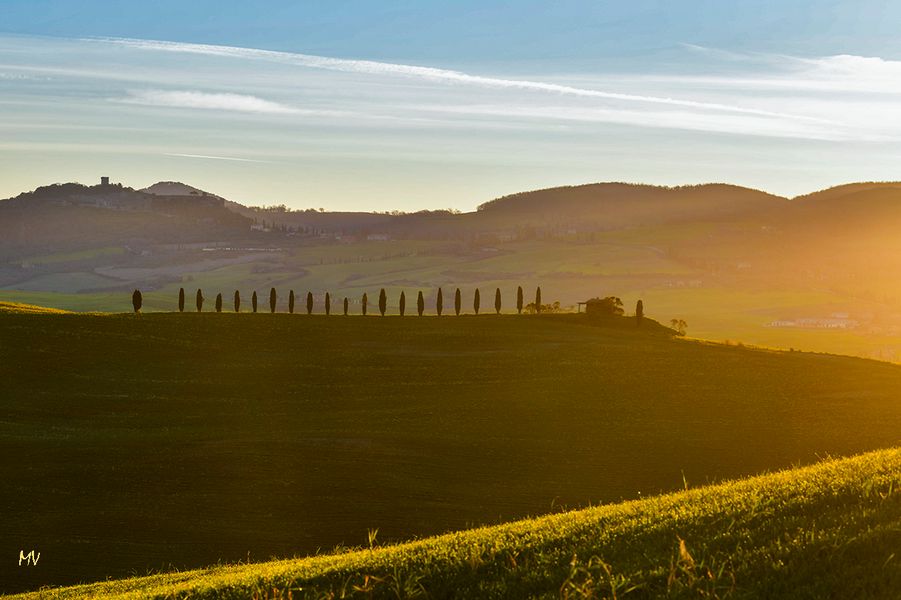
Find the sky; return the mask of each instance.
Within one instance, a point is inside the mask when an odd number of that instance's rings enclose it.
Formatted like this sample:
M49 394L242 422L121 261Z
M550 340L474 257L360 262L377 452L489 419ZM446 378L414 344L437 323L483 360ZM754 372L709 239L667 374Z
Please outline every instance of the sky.
M0 5L0 199L55 182L97 183L102 175L135 188L175 179L246 204L351 210L471 209L492 198L524 190L603 181L625 181L669 185L727 182L792 196L850 181L901 180L901 3L875 0L636 1L476 2L370 1L294 2L171 1L126 3L103 0L1 0Z

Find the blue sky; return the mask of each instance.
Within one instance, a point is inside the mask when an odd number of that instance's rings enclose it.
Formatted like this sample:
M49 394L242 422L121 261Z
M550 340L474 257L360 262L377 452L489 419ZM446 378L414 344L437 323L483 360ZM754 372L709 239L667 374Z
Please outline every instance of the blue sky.
M135 187L174 178L245 203L365 210L453 207L467 210L495 196L532 188L610 180L673 184L726 181L790 195L848 181L898 179L901 141L901 4L883 1L631 2L187 2L123 3L103 1L4 0L0 5L0 198L58 180L95 181L101 174Z

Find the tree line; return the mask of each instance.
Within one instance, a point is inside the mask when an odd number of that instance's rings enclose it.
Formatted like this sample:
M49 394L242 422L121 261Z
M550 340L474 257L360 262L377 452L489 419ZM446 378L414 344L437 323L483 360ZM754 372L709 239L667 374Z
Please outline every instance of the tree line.
M517 287L515 304L518 315L525 309L527 313L539 314L544 310L559 310L559 303L541 305L541 287L536 288L534 302L524 305L524 294L522 286ZM464 312L462 291L457 287L453 297L453 312L458 316ZM379 293L377 306L379 313L383 316L387 313L388 301L386 290L382 288ZM437 291L435 310L438 317L444 315L444 292L440 286ZM268 306L271 313L277 313L278 293L274 287L269 290ZM195 312L203 312L206 299L202 290L198 288L195 295ZM472 310L477 316L481 312L481 291L476 287L472 299ZM143 301L142 293L136 289L131 296L135 313L141 312ZM494 296L494 310L499 315L503 307L503 298L500 288L496 288ZM180 288L177 302L178 312L186 312L186 293L184 288ZM421 289L417 295L416 310L419 317L425 313L425 299ZM404 316L406 312L406 291L401 291L398 301L399 316ZM315 307L313 292L306 292L306 313L312 314ZM288 313L295 314L296 296L294 290L289 290L288 299ZM236 290L233 297L233 312L241 312L242 302L240 291ZM326 291L323 304L325 314L330 315L332 311L332 296ZM217 293L214 302L214 312L223 312L223 293ZM363 293L360 302L362 315L367 315L369 308L368 293ZM257 292L253 291L250 299L252 312L257 313L259 309L259 300ZM343 315L349 315L350 301L349 297L343 297Z

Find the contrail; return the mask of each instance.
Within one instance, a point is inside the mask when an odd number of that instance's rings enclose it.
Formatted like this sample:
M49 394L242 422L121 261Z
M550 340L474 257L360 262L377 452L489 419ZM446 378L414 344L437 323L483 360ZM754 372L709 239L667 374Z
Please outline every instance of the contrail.
M195 154L177 153L164 153L163 156L178 157L205 159L220 160L244 162L259 163L271 163L272 161L259 160L253 159L242 158Z
M653 96L618 93L542 82L471 75L464 72L428 67L361 60L342 59L295 53L248 48L214 45L122 38L88 38L84 41L111 43L140 49L259 60L334 71L379 75L396 75L436 82L465 84L494 89L514 89L544 92L573 96L657 104L812 122L827 123L832 121L812 117L723 104Z

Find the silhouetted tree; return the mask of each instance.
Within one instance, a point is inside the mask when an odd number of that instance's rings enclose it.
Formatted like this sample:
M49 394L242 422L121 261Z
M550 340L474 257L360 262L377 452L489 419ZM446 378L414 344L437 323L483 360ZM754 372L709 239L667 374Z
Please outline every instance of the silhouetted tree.
M518 314L522 314L523 304L523 291L521 286L518 286L517 291L516 307Z
M436 304L436 310L437 316L441 317L443 310L443 292L441 288L438 289Z
M240 293L237 289L234 294L234 309L236 313L240 312L240 308L241 302L240 297Z
M132 296L133 307L135 313L140 313L142 306L142 296L141 292L137 289L135 289Z
M293 314L295 307L295 294L293 290L289 290L288 306L288 310L289 314Z
M459 316L462 308L462 299L461 292L458 287L455 292L455 298L454 302L455 312L456 316Z
M640 326L644 316L644 311L643 300L639 299L636 305L636 326Z
M312 292L308 291L306 302L307 315L313 314L312 313L314 305L314 298Z
M184 288L180 288L179 292L178 303L178 308L179 312L184 312L185 304L185 292Z
M474 293L473 307L475 314L478 315L480 308L480 292L477 287Z
M535 300L536 314L540 314L542 306L541 301L541 289L539 285L536 290L536 298Z
M223 300L222 295L221 293L218 293L215 300L215 309L217 313L221 313L222 311Z
M362 316L366 316L367 312L368 302L368 297L367 293L364 292L363 296L362 297Z
M417 308L418 316L423 316L425 306L424 297L421 289L418 293L417 304Z
M499 315L501 311L502 305L502 298L500 289L496 287L495 302L495 309L497 314Z
M202 312L203 302L204 304L204 298L201 289L198 289L196 293L196 304L197 312Z
M326 292L324 301L325 313L327 316L330 315L331 302L330 297L330 293Z
M387 298L386 293L384 287L380 291L378 305L381 316L385 315L387 307Z
M346 296L343 301L343 312L344 316L348 316L349 303L348 299Z
M270 309L271 313L276 313L277 294L276 290L273 286L270 291L269 300Z
M399 300L399 312L400 316L404 316L405 312L405 308L406 304L405 295L404 291L402 291Z
M257 313L258 305L258 301L257 292L254 290L251 297L252 311L253 313Z

